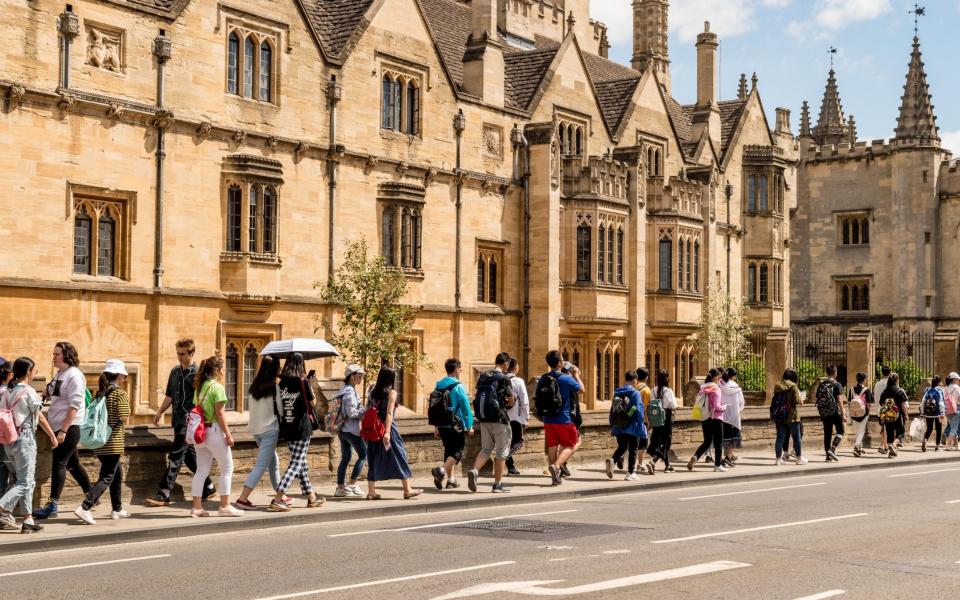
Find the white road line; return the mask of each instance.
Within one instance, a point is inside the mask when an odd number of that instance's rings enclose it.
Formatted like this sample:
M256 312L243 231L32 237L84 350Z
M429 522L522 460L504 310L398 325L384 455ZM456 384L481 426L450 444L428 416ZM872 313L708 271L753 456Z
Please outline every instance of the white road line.
M949 501L946 501L946 504L956 504L960 503L960 500L953 500Z
M154 559L171 557L171 554L160 554L156 555L120 559L79 564L44 568L14 572L0 574L0 577L6 577L46 572L88 567L128 562L148 560Z
M940 473L947 472L953 472L960 471L960 468L951 468L949 469L943 469L928 471L898 474L887 476L890 478L908 477L915 476Z
M686 537L652 541L652 543L658 544L673 543L714 537L772 529L790 527L831 521L845 519L867 516L869 513L857 513L853 514L795 522L771 525L735 530L695 535Z
M399 528L367 530L363 531L334 534L329 534L328 537L334 538L390 532L399 532L466 524L507 519L550 515L577 512L577 509L563 510L503 516L460 521L437 523Z
M720 497L765 492L817 486L827 485L825 482L819 482L817 483L803 484L777 487L754 490L745 490L741 491L715 494L679 498L680 501L703 499Z
M456 569L446 570L394 578L333 587L261 598L257 600L280 600L321 594L346 590L355 589L387 584L441 576L446 575L487 569L517 564L514 561L501 561L503 562L490 563Z
M845 590L830 590L824 592L795 599L798 600L821 600L845 594Z

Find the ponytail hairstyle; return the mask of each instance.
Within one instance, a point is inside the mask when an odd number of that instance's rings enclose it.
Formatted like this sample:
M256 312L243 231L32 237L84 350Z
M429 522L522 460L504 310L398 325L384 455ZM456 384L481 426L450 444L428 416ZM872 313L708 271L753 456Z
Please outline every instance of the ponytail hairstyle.
M939 386L942 380L941 376L935 374L932 378L930 386L931 388L935 388Z
M19 357L14 361L12 369L13 377L8 384L8 388L12 389L25 378L30 370L34 368L35 364L33 360L28 357Z
M63 362L71 367L79 367L80 362L78 357L78 353L74 345L68 342L62 341L54 345L60 348L63 356Z
M279 373L280 365L279 360L269 355L264 355L261 360L258 372L248 388L250 396L256 400L269 397L273 395L275 390L276 380Z
M213 379L216 372L223 368L224 362L222 358L216 355L213 355L201 361L195 379L195 398L198 398L201 389L206 382Z
M738 373L736 369L732 367L728 367L722 374L722 379L725 383L736 377L737 377Z
M720 371L716 368L711 368L708 372L705 379L705 383L714 383L719 375L720 377Z
M656 374L656 379L655 383L657 388L657 398L662 400L664 389L668 386L669 380L669 376L668 372L664 369L659 369Z

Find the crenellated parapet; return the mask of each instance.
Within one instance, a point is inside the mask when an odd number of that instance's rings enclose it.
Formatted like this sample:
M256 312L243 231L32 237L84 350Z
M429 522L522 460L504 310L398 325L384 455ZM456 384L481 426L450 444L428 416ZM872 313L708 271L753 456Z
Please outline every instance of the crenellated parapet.
M702 218L702 208L705 194L708 188L699 182L688 178L685 173L664 179L654 178L647 181L647 194L648 208L652 211L665 211L698 219Z
M847 144L818 146L813 140L806 138L801 140L800 147L802 162L842 161L881 158L888 156L896 149L891 141L881 139L869 141L859 141L851 146Z
M589 195L626 200L628 188L628 165L624 162L613 159L612 154L603 156L590 156L585 166L580 158L563 158L563 196L570 197Z
M960 200L960 159L955 159L943 162L940 167L939 184L939 195L941 200Z

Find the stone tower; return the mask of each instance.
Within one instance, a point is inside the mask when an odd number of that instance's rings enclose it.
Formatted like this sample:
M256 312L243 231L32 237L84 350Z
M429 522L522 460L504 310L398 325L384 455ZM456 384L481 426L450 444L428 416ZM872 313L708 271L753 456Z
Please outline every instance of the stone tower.
M632 65L635 70L644 71L648 68L654 69L661 83L669 94L671 86L669 66L668 37L668 0L633 0L633 49Z
M932 99L930 95L920 49L920 42L918 37L914 37L911 57L894 139L898 145L926 145L939 147L940 141L933 108Z
M847 143L849 136L838 89L835 71L832 67L829 72L817 125L812 130L812 135L818 145L838 145Z

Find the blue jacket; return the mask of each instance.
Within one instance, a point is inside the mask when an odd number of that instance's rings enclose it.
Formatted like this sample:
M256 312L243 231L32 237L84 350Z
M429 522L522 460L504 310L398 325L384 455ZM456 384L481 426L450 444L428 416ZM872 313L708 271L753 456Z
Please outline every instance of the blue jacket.
M624 428L611 427L613 435L631 435L640 438L647 438L647 433L644 421L644 407L641 394L637 389L632 386L625 385L617 389L614 394L616 396L626 396L630 398L632 405L637 408L628 426Z
M472 429L474 424L474 418L470 403L463 385L460 381L452 377L446 377L437 382L436 389L443 390L454 384L458 384L451 391L450 397L452 411L459 419L466 431Z

